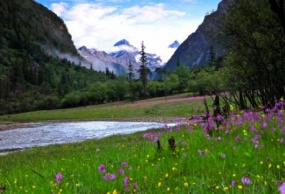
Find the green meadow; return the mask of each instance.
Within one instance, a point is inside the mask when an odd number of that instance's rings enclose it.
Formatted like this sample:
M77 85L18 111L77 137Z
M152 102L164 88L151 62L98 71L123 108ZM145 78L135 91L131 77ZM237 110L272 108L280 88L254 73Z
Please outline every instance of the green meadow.
M194 114L198 113L202 113L204 108L203 104L203 100L199 99L189 100L187 101L173 102L174 99L181 99L189 97L189 94L169 96L165 101L164 97L157 98L139 101L133 103L127 102L119 102L90 106L66 109L60 109L44 111L38 111L22 113L17 114L0 116L0 123L11 122L34 122L38 121L69 120L109 120L124 119L145 118L143 119L162 117L162 118L171 117L188 117ZM212 103L212 98L207 98L208 103Z
M279 193L279 188L285 180L285 157L284 146L285 130L284 103L280 102L274 109L266 112L242 112L232 111L228 118L220 117L215 118L211 117L205 122L194 123L190 122L182 123L176 118L177 125L173 127L166 126L161 129L151 129L147 131L126 135L118 135L96 140L90 140L83 142L33 148L20 152L16 152L0 157L0 193L56 193L109 194L150 193L157 194L174 193L199 193L256 193ZM154 105L132 107L130 103L112 104L73 109L34 112L5 116L1 117L2 122L81 119L106 119L158 117L189 117L196 114L202 114L203 105L201 100L170 103L158 103ZM168 142L173 137L176 145L171 148ZM222 124L218 126L214 122L218 120ZM162 148L158 149L158 139Z

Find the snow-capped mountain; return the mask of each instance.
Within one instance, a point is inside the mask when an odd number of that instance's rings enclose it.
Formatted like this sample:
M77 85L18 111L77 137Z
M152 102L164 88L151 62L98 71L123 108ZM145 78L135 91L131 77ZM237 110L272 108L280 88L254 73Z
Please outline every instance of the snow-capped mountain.
M82 64L88 68L91 68L92 66L92 69L97 71L101 71L105 72L107 68L111 71L118 75L123 75L127 73L126 69L122 67L122 65L116 62L112 56L109 56L109 54L103 51L99 51L95 49L88 49L87 47L83 46L78 49L78 53L87 61L91 64L89 65L88 63L84 63Z
M114 44L113 51L108 53L104 51L100 51L96 49L89 49L84 46L79 48L78 51L80 55L92 64L92 68L95 70L105 71L107 67L111 71L118 75L125 75L128 71L129 62L131 63L136 74L140 66L140 51L126 40L123 39ZM155 69L164 65L160 57L155 54L147 53L146 54L148 61L147 67L154 73Z
M168 46L168 48L175 48L175 49L179 47L180 45L180 44L176 39L173 43Z

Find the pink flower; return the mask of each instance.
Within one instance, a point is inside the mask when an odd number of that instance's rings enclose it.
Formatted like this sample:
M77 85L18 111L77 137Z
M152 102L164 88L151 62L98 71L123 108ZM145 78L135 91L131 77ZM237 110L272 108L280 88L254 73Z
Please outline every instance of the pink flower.
M250 184L250 179L247 177L242 177L241 180L242 183L245 184Z
M61 173L57 173L59 174L56 174L56 180L57 184L60 184L62 177L63 177Z
M285 182L283 182L283 183L279 188L280 194L285 194Z

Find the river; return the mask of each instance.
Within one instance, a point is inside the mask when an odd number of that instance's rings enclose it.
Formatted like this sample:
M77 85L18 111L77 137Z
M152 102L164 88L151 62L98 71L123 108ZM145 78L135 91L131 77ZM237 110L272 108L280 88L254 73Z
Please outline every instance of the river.
M160 128L166 125L162 123L150 122L121 122L99 121L83 121L81 122L52 122L32 123L28 126L30 127L13 129L4 131L0 131L0 152L5 152L11 150L16 150L34 147L37 146L44 146L52 144L59 144L73 142L77 142L86 140L91 139L97 139L117 134L128 134L155 128Z

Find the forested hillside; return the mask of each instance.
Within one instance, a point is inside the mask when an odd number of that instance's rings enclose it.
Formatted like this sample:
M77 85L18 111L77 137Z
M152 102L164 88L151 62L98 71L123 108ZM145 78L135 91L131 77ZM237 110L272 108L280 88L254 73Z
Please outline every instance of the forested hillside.
M238 0L229 9L228 14L223 19L220 32L216 36L225 47L228 50L222 58L218 58L214 55L211 56L211 62L209 67L204 69L197 69L193 71L193 78L188 85L193 91L198 90L222 96L228 103L234 103L241 109L252 107L256 108L264 106L267 107L272 107L280 100L284 100L285 94L285 35L284 31L285 27L285 2L282 0Z
M105 74L92 71L80 66L80 59L65 25L63 21L48 9L32 0L0 0L0 108L0 114L7 113L21 112L45 108L55 108L61 106L65 95L69 92L83 88L96 81L105 81L108 79ZM63 55L67 58L73 58L75 62L71 62L60 55Z

